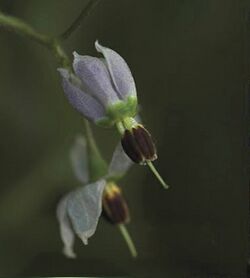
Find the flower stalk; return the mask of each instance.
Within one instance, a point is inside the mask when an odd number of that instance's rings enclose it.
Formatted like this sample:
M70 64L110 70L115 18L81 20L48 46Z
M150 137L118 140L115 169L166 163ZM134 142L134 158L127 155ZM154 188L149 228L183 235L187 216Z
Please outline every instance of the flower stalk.
M167 185L166 183L161 176L157 170L154 166L152 162L150 161L148 161L146 162L150 169L158 180L162 186L166 189L170 188L169 187L168 183Z
M95 141L92 130L88 121L85 118L84 122L85 126L85 132L87 141L87 145L89 156L89 163L90 181L94 181L105 175L107 172L108 168L107 164L102 157Z

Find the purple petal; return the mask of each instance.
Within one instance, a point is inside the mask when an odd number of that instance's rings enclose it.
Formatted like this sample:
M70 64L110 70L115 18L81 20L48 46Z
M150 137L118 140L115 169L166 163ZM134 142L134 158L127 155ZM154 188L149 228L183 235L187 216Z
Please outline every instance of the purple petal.
M136 97L136 89L134 80L130 70L127 64L123 58L116 52L111 49L101 46L96 40L95 45L97 51L102 53L105 58L109 72L112 78L115 87L118 92L121 99L125 99L129 96L132 96Z
M69 73L66 69L58 69L63 79L62 80L62 85L65 93L71 105L79 112L89 119L95 122L100 119L104 117L105 117L105 110L103 106L95 99L90 95L84 92L83 91L83 90L79 88L80 84L73 84L74 78L74 76ZM77 83L77 80L75 80L75 83Z
M73 67L76 74L82 81L83 85L88 91L91 94L102 103L105 107L112 104L117 102L119 100L118 96L113 87L111 78L106 66L101 59L89 56L83 56L79 55L74 51L74 58Z

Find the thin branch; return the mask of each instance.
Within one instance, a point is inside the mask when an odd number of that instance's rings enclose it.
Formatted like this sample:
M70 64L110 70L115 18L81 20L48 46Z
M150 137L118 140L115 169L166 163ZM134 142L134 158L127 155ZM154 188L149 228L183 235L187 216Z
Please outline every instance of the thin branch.
M87 18L87 17L93 9L98 3L101 0L90 0L86 6L79 15L69 27L67 30L60 35L60 39L65 40L77 29L83 20Z
M12 16L7 15L3 14L0 10L0 28L3 27L8 30L13 31L30 39L48 48L53 54L57 60L58 64L63 67L69 68L70 70L70 65L69 60L58 40L44 34L40 33L31 26L20 19Z
M26 23L22 21L22 20L12 16L6 15L1 12L0 13L0 27L5 27L10 30L27 37L38 42L38 43L42 44L48 48L51 44L51 38L43 34L39 33L34 29Z

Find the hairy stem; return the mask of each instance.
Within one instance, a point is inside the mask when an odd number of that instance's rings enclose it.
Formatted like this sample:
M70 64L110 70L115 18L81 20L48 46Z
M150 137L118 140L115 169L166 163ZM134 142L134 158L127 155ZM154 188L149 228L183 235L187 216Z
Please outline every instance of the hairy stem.
M100 0L90 0L86 6L79 15L73 22L66 31L61 34L60 37L62 40L66 40L79 26L82 21L87 18L87 17Z

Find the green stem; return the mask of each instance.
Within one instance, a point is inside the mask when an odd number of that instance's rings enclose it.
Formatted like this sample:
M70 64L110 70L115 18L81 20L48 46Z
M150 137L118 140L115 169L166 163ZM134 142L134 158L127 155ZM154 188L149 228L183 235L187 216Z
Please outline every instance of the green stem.
M151 161L148 161L146 162L149 167L153 173L159 181L164 188L167 189L169 188L169 185L167 185L160 175L158 171L156 169Z
M108 170L108 166L106 162L102 157L100 152L98 148L91 129L88 121L84 120L85 125L86 137L86 138L88 142L89 161L90 181L94 181L106 175Z
M132 257L135 258L136 258L138 254L137 255L137 251L130 235L125 225L123 224L119 224L118 227L128 247Z
M51 43L51 38L50 38L47 36L38 32L30 26L24 22L22 20L12 16L8 16L0 12L0 26L3 26L20 34L24 35L29 38L36 41L41 44L48 47Z
M96 154L99 154L99 151L97 147L96 141L95 141L93 133L89 123L87 120L84 120L86 135L88 142L88 143L91 147L92 151Z
M87 17L100 0L90 0L86 6L79 15L73 22L66 31L61 34L60 37L62 40L66 40L79 26L82 21L87 18Z
M3 14L0 10L0 27L4 27L9 30L13 31L19 34L24 36L29 39L33 40L49 49L53 54L57 60L58 64L63 67L70 69L70 64L69 60L62 47L58 39L48 36L44 34L40 33L32 27L20 19L17 18L12 16L7 15Z

